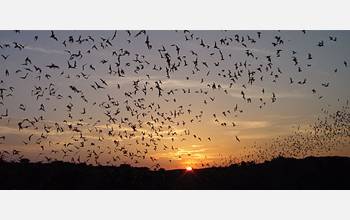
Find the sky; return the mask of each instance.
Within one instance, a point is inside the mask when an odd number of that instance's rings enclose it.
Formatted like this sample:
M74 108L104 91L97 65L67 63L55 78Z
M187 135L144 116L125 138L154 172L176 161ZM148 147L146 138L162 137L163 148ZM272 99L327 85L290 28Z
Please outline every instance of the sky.
M1 145L4 157L13 162L25 157L34 162L48 162L56 160L97 165L119 165L125 163L135 166L145 166L155 169L180 169L190 166L197 168L228 165L243 161L253 161L260 162L280 155L296 157L333 155L348 156L350 152L346 146L348 139L340 135L330 138L326 144L332 147L318 147L316 134L309 133L313 124L324 130L322 119L346 106L349 92L347 84L349 80L349 31L253 30L148 30L144 31L136 30L76 30L25 30L21 31L5 30L0 32L1 56L1 90ZM309 143L304 142L302 149L295 149L295 143L308 136L314 146L306 149ZM335 147L336 138L343 139Z

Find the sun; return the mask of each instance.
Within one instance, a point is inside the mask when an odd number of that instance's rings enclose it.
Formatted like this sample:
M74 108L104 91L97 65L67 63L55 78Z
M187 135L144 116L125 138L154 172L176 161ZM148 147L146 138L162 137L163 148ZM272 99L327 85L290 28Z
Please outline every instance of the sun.
M192 171L192 167L187 167L186 170L188 171Z

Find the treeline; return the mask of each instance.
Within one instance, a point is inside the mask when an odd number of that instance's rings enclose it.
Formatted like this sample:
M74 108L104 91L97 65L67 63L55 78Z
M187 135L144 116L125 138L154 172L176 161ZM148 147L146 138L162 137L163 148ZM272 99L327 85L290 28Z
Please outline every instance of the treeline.
M193 171L177 170L166 170L162 169L154 171L146 167L132 167L129 165L121 165L120 167L104 166L94 166L83 164L75 164L66 162L58 161L47 164L41 163L31 163L28 161L22 161L22 163L17 163L1 161L0 166L1 177L0 180L0 189L5 190L115 190L221 190L247 189L249 190L268 189L272 190L295 189L310 190L317 189L324 190L337 189L348 190L350 186L348 183L350 180L350 158L346 157L308 157L304 159L297 159L280 157L260 164L248 163L233 164L227 167L214 167L202 169L194 169Z

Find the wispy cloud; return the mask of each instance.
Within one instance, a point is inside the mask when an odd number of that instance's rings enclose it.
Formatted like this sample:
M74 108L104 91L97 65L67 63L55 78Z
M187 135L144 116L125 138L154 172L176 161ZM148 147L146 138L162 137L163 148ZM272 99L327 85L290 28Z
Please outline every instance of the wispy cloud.
M240 121L239 124L241 129L250 129L265 128L271 126L271 123L268 121Z
M275 95L279 98L302 98L304 99L307 98L311 97L306 95L306 94L299 91L293 91L288 93L284 92L281 92Z
M265 91L267 92L263 93L262 92L262 87L254 86L250 86L250 84L248 88L247 86L247 90L241 87L230 88L228 94L233 97L238 98L242 98L241 90L242 91L244 92L246 97L249 98L268 98L272 97L272 92ZM289 92L279 91L275 93L277 99L278 98L298 98L305 99L310 98L304 90L293 90Z
M251 52L264 54L268 55L266 54L272 54L277 53L272 51L271 51L267 49L261 49L252 47L248 47L248 48L241 46L231 45L227 47L222 47L223 50L232 51L232 52L235 51L244 51L249 50Z
M258 48L254 47L251 45L247 45L247 47L245 47L239 43L233 42L228 45L223 45L217 44L217 45L220 49L220 50L229 52L240 51L244 51L248 50L251 52L263 54L269 55L267 54L274 54L277 52L264 48ZM191 48L192 49L197 50L202 49L204 48L200 45L200 41L198 40L194 40L190 41L187 41L183 43L183 47ZM213 49L214 45L214 41L207 40L209 41L204 40L205 44L209 44L210 48Z
M206 84L201 84L197 81L193 80L181 80L171 79L173 80L169 80L163 81L162 86L162 87L169 88L201 88L206 88Z
M57 50L51 49L47 49L40 47L35 47L27 46L23 49L27 49L28 50L40 52L48 54L66 54L64 53L66 52Z

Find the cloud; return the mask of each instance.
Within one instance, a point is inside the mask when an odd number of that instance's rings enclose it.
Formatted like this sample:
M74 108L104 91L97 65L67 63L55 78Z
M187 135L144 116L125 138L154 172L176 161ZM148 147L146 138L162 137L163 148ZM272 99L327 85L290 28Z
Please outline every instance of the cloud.
M292 91L288 93L284 92L276 93L276 97L279 98L303 98L303 99L311 97L312 96L306 96L308 95L297 90L294 91Z
M249 47L244 47L244 46L236 42L231 42L228 46L224 45L220 45L219 41L218 43L217 41L217 46L223 51L233 52L236 51L244 51L248 50L251 52L263 54L269 55L267 54L275 54L276 52L271 50L253 47L250 43L248 46ZM195 50L200 50L204 48L200 45L200 41L196 40L191 40L193 41L186 41L183 43L183 47L189 48ZM213 49L214 52L214 40L207 39L206 41L204 38L204 43L209 45L211 49Z
M166 80L162 82L162 87L167 88L201 88L206 88L206 84L202 84L197 81L199 80L182 80L173 79L169 80Z
M227 47L223 47L220 49L231 51L239 50L240 51L244 51L249 50L251 52L266 54L266 55L269 54L273 54L277 53L266 49L261 49L250 47L246 48L242 46L229 45L231 46Z
M23 49L32 50L30 51L34 51L50 54L66 54L65 52L57 50L50 49L46 49L41 47L35 47L27 46Z
M265 128L271 126L271 123L268 121L242 121L238 122L241 129L252 129Z

